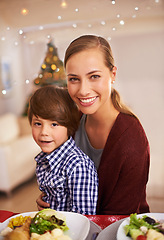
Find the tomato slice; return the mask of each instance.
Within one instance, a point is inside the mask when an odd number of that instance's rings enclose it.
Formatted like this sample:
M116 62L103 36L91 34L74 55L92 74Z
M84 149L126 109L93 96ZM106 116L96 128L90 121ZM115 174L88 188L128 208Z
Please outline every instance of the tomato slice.
M148 238L146 236L140 235L135 239L138 240L146 240Z

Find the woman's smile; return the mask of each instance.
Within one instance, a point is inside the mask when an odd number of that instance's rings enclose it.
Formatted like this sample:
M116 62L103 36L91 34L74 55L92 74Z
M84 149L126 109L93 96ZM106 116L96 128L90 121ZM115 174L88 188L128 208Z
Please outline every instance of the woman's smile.
M93 97L89 98L78 98L80 102L81 105L85 106L89 106L95 103L95 102L97 98L98 97Z

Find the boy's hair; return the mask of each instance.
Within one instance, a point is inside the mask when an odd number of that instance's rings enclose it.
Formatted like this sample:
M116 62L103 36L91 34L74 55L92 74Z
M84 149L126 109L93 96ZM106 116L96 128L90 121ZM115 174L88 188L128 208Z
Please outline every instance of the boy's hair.
M80 117L79 111L76 105L72 99L71 98L67 90L68 89L59 88L51 86L45 86L47 87L42 87L35 91L31 98L30 97L28 112L28 118L31 125L32 121L33 114L37 117L41 117L41 118L58 122L60 126L61 125L66 127L68 132L68 136L72 136L78 128Z

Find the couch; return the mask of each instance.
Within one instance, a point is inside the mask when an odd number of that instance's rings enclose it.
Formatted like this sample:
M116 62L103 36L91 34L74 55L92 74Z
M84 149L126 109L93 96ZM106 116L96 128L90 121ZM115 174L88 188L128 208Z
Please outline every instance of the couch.
M31 178L35 175L35 162L34 157L40 152L40 148L35 142L32 137L30 124L29 123L27 117L19 117L11 113L7 113L0 116L0 191L6 192L9 196L12 190L19 185L23 183Z

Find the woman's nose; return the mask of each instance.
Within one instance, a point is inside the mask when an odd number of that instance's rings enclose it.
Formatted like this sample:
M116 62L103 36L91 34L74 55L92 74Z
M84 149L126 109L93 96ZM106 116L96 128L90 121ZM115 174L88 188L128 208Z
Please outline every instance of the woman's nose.
M89 88L89 84L87 80L82 80L80 86L79 93L83 96L87 96L89 93L90 89Z

